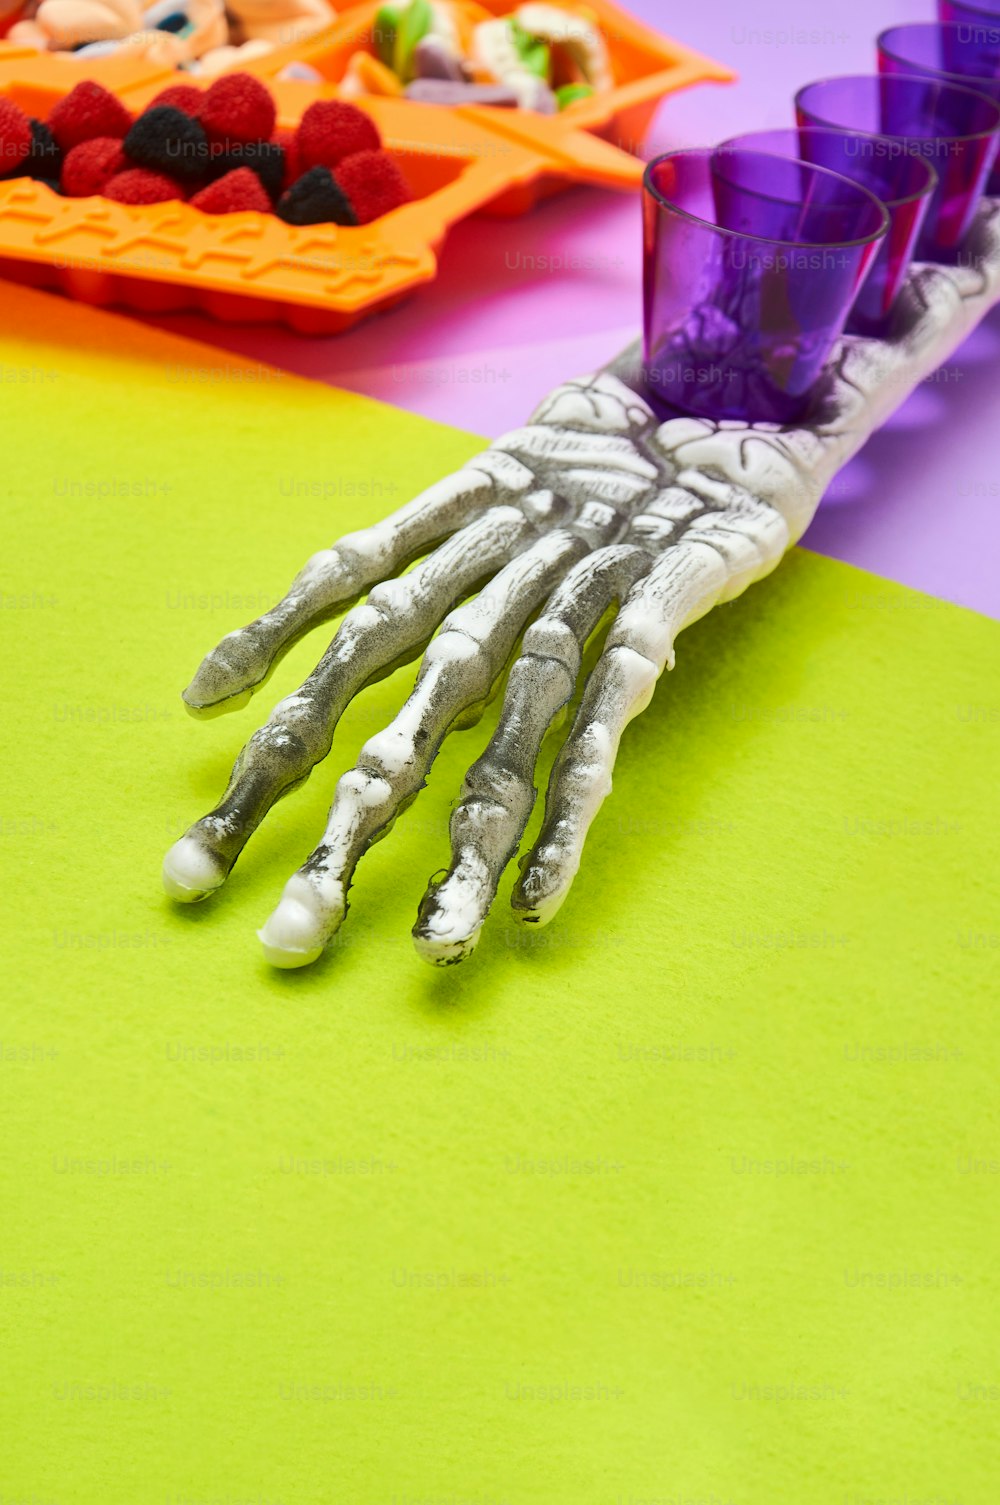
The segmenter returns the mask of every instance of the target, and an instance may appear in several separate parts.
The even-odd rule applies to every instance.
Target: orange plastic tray
[[[556,123],[565,130],[583,129],[600,134],[630,153],[638,153],[658,103],[669,94],[704,81],[729,82],[735,77],[733,71],[657,32],[609,0],[588,0],[588,9],[596,16],[609,50],[617,85],[613,90],[574,103],[556,117]],[[306,62],[331,82],[339,83],[355,50],[373,52],[372,39],[380,0],[354,0],[329,27],[301,43],[274,51],[246,65],[246,70],[271,79],[292,61]],[[484,112],[501,126],[517,121],[519,126],[545,119],[532,112],[488,108]],[[499,17],[513,13],[523,0],[478,0],[484,9]]]
[[[398,99],[366,97],[357,102],[371,115],[414,193],[414,201],[366,227],[292,227],[270,214],[207,216],[179,201],[132,209],[98,197],[66,199],[28,178],[0,181],[0,277],[62,291],[85,302],[159,313],[198,309],[227,322],[283,322],[305,333],[334,333],[389,305],[436,276],[438,251],[452,223],[474,212],[522,214],[541,197],[573,182],[634,191],[642,183],[643,163],[618,143],[637,149],[656,104],[666,94],[704,79],[728,80],[731,72],[654,34],[606,0],[590,0],[601,16],[621,85],[605,96],[580,102],[557,116],[481,107],[441,108]],[[90,59],[86,70],[70,56],[44,55],[0,43],[0,93],[41,119],[80,77],[97,78],[134,109],[142,108],[175,74],[131,57]],[[280,125],[295,126],[314,99],[338,97],[336,76],[374,21],[377,3],[356,4],[323,34],[257,61],[252,70],[266,79],[277,101]],[[277,80],[276,74],[292,59],[307,61],[332,80],[321,85]],[[513,8],[513,0],[488,0],[498,14]]]

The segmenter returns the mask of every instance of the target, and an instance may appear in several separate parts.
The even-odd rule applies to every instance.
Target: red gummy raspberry
[[[30,152],[33,138],[29,117],[9,99],[1,98],[0,103],[0,177],[15,175]]]
[[[52,108],[47,122],[59,146],[65,151],[82,142],[97,137],[124,138],[133,123],[131,114],[117,98],[101,85],[85,79],[76,85],[71,91]]]
[[[359,152],[342,161],[336,169],[336,181],[353,207],[359,224],[367,224],[410,201],[412,196],[405,180],[395,162],[384,150]]]
[[[270,200],[257,174],[248,168],[240,168],[229,172],[194,195],[190,201],[192,206],[208,214],[225,214],[249,211],[271,213],[272,208]]]
[[[161,106],[169,106],[179,110],[193,118],[198,118],[204,96],[203,92],[192,85],[180,83],[169,86],[163,90],[146,106],[147,110]]]
[[[98,137],[79,143],[68,152],[63,163],[60,184],[64,193],[69,196],[88,196],[102,193],[111,178],[124,171],[128,165],[122,149],[121,139],[109,137]]]
[[[216,79],[202,98],[199,120],[211,140],[249,142],[269,139],[275,126],[276,110],[274,102],[266,87],[257,79],[247,73],[233,73]]]
[[[381,145],[378,129],[370,117],[353,104],[343,101],[316,101],[307,108],[298,127],[296,139],[302,171],[315,166],[325,166],[333,170],[347,157],[366,151],[377,151]]]
[[[120,203],[130,205],[145,205],[184,198],[183,189],[165,174],[145,168],[131,168],[117,174],[109,180],[103,190],[104,197]]]

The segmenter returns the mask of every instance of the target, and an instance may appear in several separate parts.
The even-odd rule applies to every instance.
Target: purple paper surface
[[[523,423],[537,401],[559,381],[595,369],[639,332],[641,320],[641,257],[639,200],[592,190],[575,190],[550,201],[522,219],[476,219],[455,227],[443,252],[438,282],[393,311],[334,338],[309,338],[275,327],[228,326],[194,315],[154,321],[210,343],[315,379],[337,384],[486,436]],[[1000,618],[1000,407],[996,398],[1000,362],[1000,318],[995,314],[839,475],[804,540],[807,547]],[[793,124],[792,97],[797,87],[816,77],[876,69],[875,35],[885,27],[908,20],[935,19],[932,0],[843,0],[836,8],[816,0],[758,0],[752,5],[723,0],[700,6],[669,7],[664,0],[631,0],[633,13],[736,69],[741,79],[731,86],[705,85],[664,102],[643,152],[650,157],[673,146],[711,145],[738,131]]]

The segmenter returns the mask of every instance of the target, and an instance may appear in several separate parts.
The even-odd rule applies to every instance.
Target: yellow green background
[[[272,814],[214,903],[174,911],[159,893],[161,852],[218,795],[241,740],[310,667],[320,644],[300,644],[247,713],[200,725],[184,716],[178,693],[212,641],[274,600],[305,557],[453,468],[479,446],[472,436],[36,293],[17,291],[0,347],[3,381],[3,1023],[0,1032],[0,1500],[66,1505],[320,1505],[786,1505],[992,1505],[996,1498],[998,1186],[997,1034],[1000,625],[798,549],[775,576],[684,635],[675,669],[624,740],[613,794],[594,827],[579,880],[553,928],[523,933],[501,902],[473,962],[439,974],[416,959],[408,934],[427,877],[446,863],[448,807],[489,726],[452,737],[421,799],[362,864],[347,925],[322,965],[281,975],[264,966],[253,931],[319,834],[336,775],[398,702],[414,669],[368,691],[342,721],[330,762]]]

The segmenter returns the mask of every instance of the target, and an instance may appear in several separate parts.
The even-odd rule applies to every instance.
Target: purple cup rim
[[[758,130],[738,133],[720,143],[716,150],[723,151],[729,148],[752,151],[762,155],[776,156],[780,155],[755,147],[744,147],[739,144],[745,139],[754,136],[765,136],[778,131],[787,131],[790,135],[795,134],[801,129],[834,137],[855,135],[865,140],[883,140],[891,142],[895,138],[859,131],[811,125],[800,127],[769,127]],[[932,194],[938,186],[939,178],[935,169],[925,157],[914,155],[913,160],[923,165],[928,176],[925,185],[912,193],[888,199],[873,195],[890,210],[896,210]],[[838,173],[836,169],[824,169],[855,184],[846,174]],[[808,166],[814,166],[804,158],[783,159],[801,161]]]
[[[844,250],[875,243],[886,236],[890,222],[888,211],[881,200],[863,186],[831,170],[816,164],[803,163],[812,171],[848,184],[851,188],[872,201],[881,216],[881,225],[869,234],[849,240],[822,242],[789,241],[755,234],[748,231],[734,231],[692,213],[661,193],[652,180],[654,169],[664,162],[682,157],[711,157],[719,151],[718,147],[706,148],[677,148],[661,154],[649,162],[643,176],[643,188],[660,207],[693,224],[734,240],[750,241],[802,251],[839,249]],[[745,155],[775,160],[774,154],[749,151]]]
[[[1000,129],[1000,106],[987,95],[976,89],[942,80],[937,86],[973,97],[990,105],[996,116],[996,122],[991,129],[968,133],[931,136],[894,135],[887,131],[871,132],[849,127],[851,133],[868,138],[895,141],[916,141],[937,140],[947,142],[971,142],[991,139]],[[834,75],[810,81],[796,92],[793,102],[796,110],[807,111],[801,99],[812,88],[831,83],[871,81],[892,86],[898,82],[918,83],[924,87],[937,81],[928,75],[892,74],[871,73],[867,74]]]
[[[972,0],[959,0],[961,9],[977,16],[991,17],[1000,25],[1000,4],[994,5],[990,10],[977,4]]]
[[[898,23],[883,30],[876,38],[876,45],[879,51],[897,63],[913,66],[914,60],[892,50],[886,40],[897,33],[914,30],[945,32],[956,32],[960,30],[960,23],[926,22],[919,21]],[[980,72],[954,73],[943,68],[931,70],[930,65],[916,64],[927,69],[927,76],[968,88],[977,93],[984,93],[965,80],[976,79],[1000,81],[999,73],[986,71]],[[894,75],[914,77],[922,75]],[[998,13],[998,26],[1000,26],[1000,13]]]

